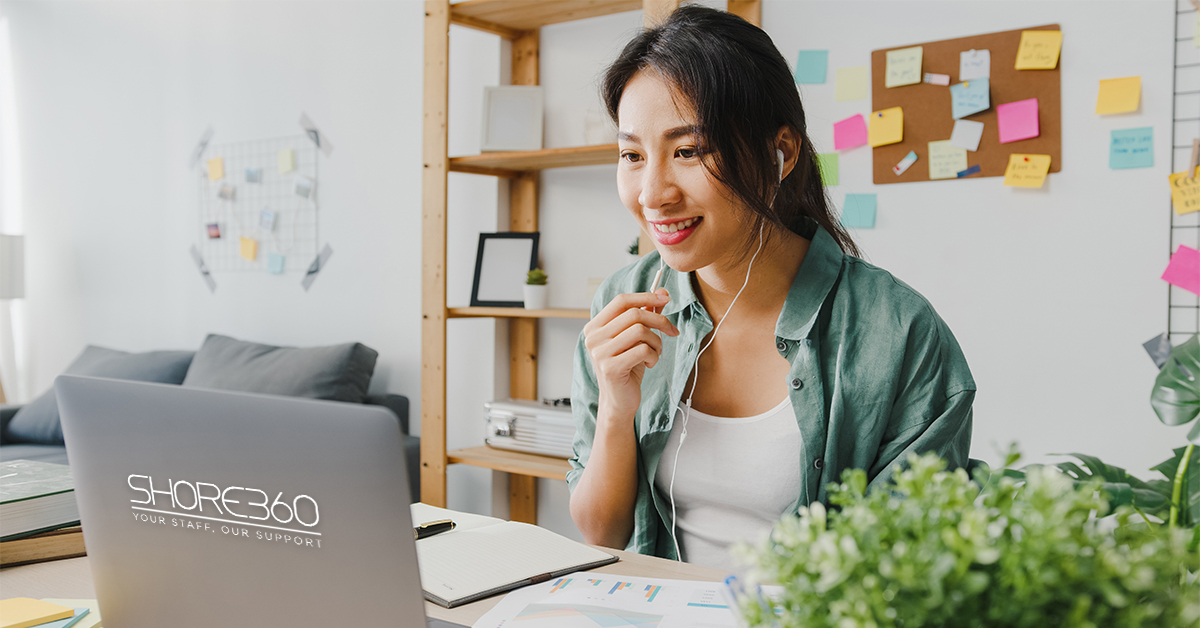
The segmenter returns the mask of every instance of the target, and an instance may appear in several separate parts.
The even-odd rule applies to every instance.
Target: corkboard
[[[968,178],[1003,177],[1011,153],[1046,154],[1051,156],[1050,173],[1061,171],[1061,115],[1060,64],[1053,70],[1014,70],[1022,30],[1061,30],[1058,24],[1040,26],[963,38],[900,46],[873,51],[871,59],[872,111],[901,106],[904,116],[904,140],[899,143],[873,148],[873,182],[881,184],[929,180],[928,142],[950,139],[954,124],[949,87],[923,83],[885,89],[886,51],[919,45],[923,47],[922,73],[948,74],[952,85],[958,83],[960,51],[988,49],[991,56],[990,94],[991,108],[963,119],[983,122],[985,126],[978,150],[966,152],[968,166],[980,165],[982,171]],[[1037,97],[1039,108],[1039,137],[1005,144],[999,144],[996,105]],[[904,174],[897,176],[892,169],[911,150],[920,158]]]

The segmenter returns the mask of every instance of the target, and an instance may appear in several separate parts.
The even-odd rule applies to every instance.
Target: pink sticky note
[[[1038,109],[1038,102],[1035,98],[1003,104],[996,106],[999,134],[999,143],[1006,143],[1033,138],[1039,136]]]
[[[1181,244],[1171,258],[1168,266],[1161,278],[1171,284],[1200,295],[1200,251]]]
[[[862,115],[858,114],[834,124],[834,134],[835,150],[843,150],[867,144],[868,140],[867,126]]]

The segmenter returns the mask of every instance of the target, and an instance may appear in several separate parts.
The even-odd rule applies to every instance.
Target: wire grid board
[[[271,253],[285,256],[283,271],[305,271],[318,252],[317,148],[305,135],[208,145],[198,170],[198,222],[196,226],[197,245],[210,271],[267,271]],[[224,176],[214,181],[208,176],[209,164],[216,158],[222,159]],[[308,199],[296,193],[296,182],[306,176],[313,183]],[[293,170],[280,173],[280,152],[292,150]],[[257,242],[253,261],[242,256],[242,237]],[[220,197],[221,187],[233,185],[234,195],[231,201]],[[259,170],[261,180],[252,183],[249,170]],[[262,219],[264,210],[274,214],[273,225]],[[219,237],[210,237],[210,227],[214,223],[219,230]]]

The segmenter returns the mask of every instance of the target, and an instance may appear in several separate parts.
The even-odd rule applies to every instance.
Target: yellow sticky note
[[[886,54],[886,64],[885,87],[889,88],[900,86],[920,83],[922,79],[922,68],[923,48],[919,46],[889,51]]]
[[[930,180],[947,179],[956,179],[958,173],[967,169],[967,153],[966,149],[954,146],[947,140],[942,141],[928,142]]]
[[[837,68],[835,80],[835,101],[840,102],[854,101],[866,99],[868,95],[869,73],[869,66],[856,66],[856,67]]]
[[[216,181],[222,179],[224,176],[224,169],[223,158],[217,157],[207,161],[208,177],[210,181]]]
[[[1171,188],[1172,202],[1176,214],[1185,214],[1200,211],[1200,167],[1196,167],[1190,178],[1187,171],[1168,175]]]
[[[94,628],[101,625],[101,617],[97,601],[94,599],[69,599],[43,598],[42,601],[74,609],[87,607],[91,611],[75,624],[71,628]]]
[[[903,112],[901,107],[894,107],[871,113],[868,124],[868,142],[871,147],[877,147],[901,142],[903,138]]]
[[[10,599],[0,600],[0,621],[5,628],[25,628],[42,624],[52,621],[74,617],[74,609],[29,598],[12,598]]]
[[[290,149],[279,150],[277,156],[278,172],[281,174],[285,174],[294,170],[294,151]]]
[[[1062,31],[1023,31],[1016,58],[1015,69],[1019,70],[1042,69],[1054,69],[1057,65],[1062,43]]]
[[[251,261],[255,261],[257,254],[257,248],[258,244],[256,240],[249,238],[242,237],[240,240],[240,256],[245,259]]]
[[[1050,155],[1011,154],[1005,175],[1004,186],[1038,188],[1042,187],[1049,170],[1051,159]]]
[[[1113,114],[1133,112],[1139,108],[1141,84],[1140,76],[1103,80],[1099,81],[1099,89],[1096,110],[1096,114]]]

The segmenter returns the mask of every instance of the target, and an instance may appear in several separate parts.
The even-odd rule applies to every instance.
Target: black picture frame
[[[470,305],[474,307],[503,307],[524,308],[523,290],[519,288],[509,296],[510,284],[499,288],[492,284],[481,286],[481,279],[486,282],[495,282],[495,273],[510,270],[515,273],[518,268],[523,272],[518,284],[523,286],[525,282],[524,273],[537,268],[539,232],[500,232],[496,233],[480,233],[471,294]],[[527,269],[524,263],[524,252],[513,256],[513,240],[524,240],[529,242],[529,253]],[[485,298],[480,298],[482,286]],[[497,296],[497,289],[505,293]],[[502,246],[492,246],[489,251],[489,243]],[[488,272],[483,272],[486,265]]]

